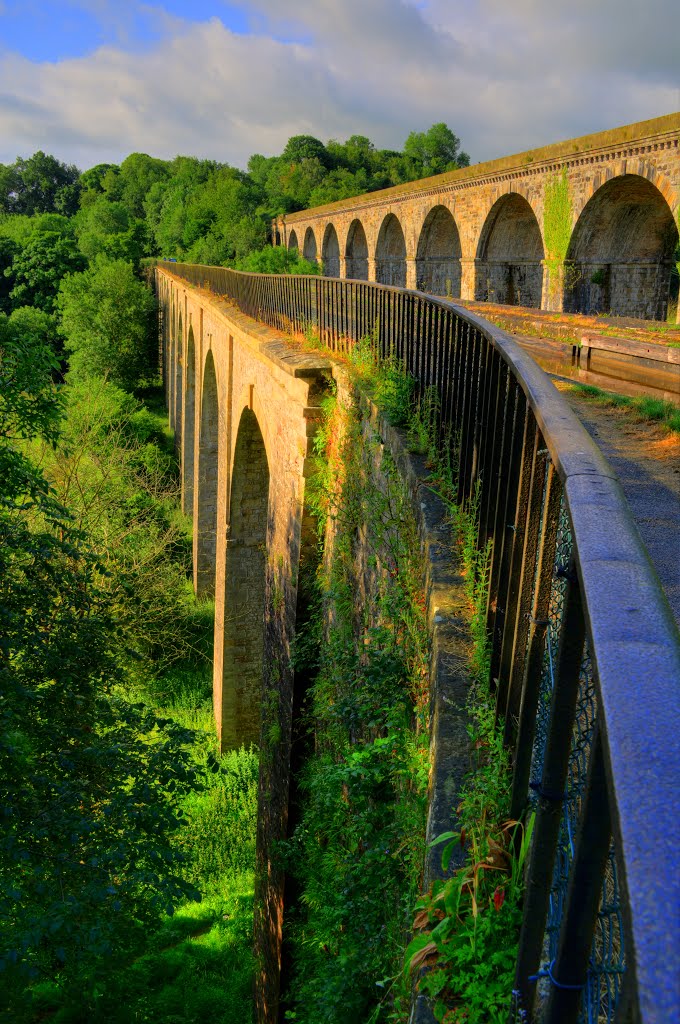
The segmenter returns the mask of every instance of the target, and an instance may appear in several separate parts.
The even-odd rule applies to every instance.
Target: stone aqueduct
[[[568,312],[607,313],[666,320],[680,213],[680,117],[677,113],[481,164],[282,217],[273,222],[274,240],[322,264],[324,274],[400,286],[465,300],[490,301]],[[569,192],[567,208],[546,201],[546,186],[565,175]]]
[[[276,1020],[283,919],[283,871],[270,854],[271,839],[286,835],[292,725],[296,714],[291,649],[304,595],[298,582],[317,543],[315,524],[306,505],[305,487],[312,468],[313,437],[333,367],[323,355],[296,351],[281,333],[240,313],[235,303],[192,285],[167,263],[156,268],[166,395],[181,458],[182,508],[193,516],[194,584],[198,597],[215,599],[214,704],[217,729],[224,749],[262,739],[255,918],[257,1019],[268,1024]],[[653,121],[333,205],[292,215],[277,225],[282,241],[323,259],[326,274],[403,285],[456,296],[566,308],[607,306],[618,312],[650,317],[663,315],[668,299],[680,204],[680,114]],[[581,276],[570,281],[559,267],[560,292],[549,285],[556,266],[546,259],[542,208],[546,182],[565,168],[570,185],[572,226],[567,262],[581,263]]]

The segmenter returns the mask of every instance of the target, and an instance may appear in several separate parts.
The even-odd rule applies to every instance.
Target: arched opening
[[[541,233],[537,219],[529,203],[517,193],[511,193],[500,198],[493,206],[486,219],[481,235],[477,253],[477,268],[475,294],[476,300],[540,308],[542,295],[544,250]]]
[[[227,748],[259,741],[263,672],[266,575],[266,548],[268,524],[269,472],[265,446],[256,416],[248,408],[241,415],[235,447],[230,500],[230,518],[227,541],[222,695],[222,746]]]
[[[195,373],[195,345],[193,331],[191,325],[188,331],[186,353],[184,415],[182,455],[182,505],[184,513],[193,515],[195,451]]]
[[[574,228],[566,259],[564,309],[571,312],[596,313],[601,312],[648,319],[666,320],[670,296],[674,251],[678,241],[678,230],[672,213],[662,193],[644,177],[630,174],[612,179],[598,189],[586,205]]]
[[[337,233],[335,227],[330,223],[326,228],[323,241],[322,250],[323,274],[328,277],[340,277],[340,253]]]
[[[288,246],[289,251],[296,250],[298,249],[298,241],[296,231],[292,230],[289,235]]]
[[[205,365],[201,398],[197,485],[198,489],[198,504],[194,532],[195,558],[195,591],[198,598],[214,597],[215,585],[216,553],[218,460],[219,442],[219,404],[215,368],[212,352],[208,352]]]
[[[366,236],[363,226],[359,220],[354,220],[350,226],[346,246],[346,278],[357,280],[368,280],[368,248]]]
[[[317,256],[317,246],[315,234],[312,228],[308,227],[305,234],[303,249],[303,257],[312,262],[316,262]]]
[[[381,225],[376,248],[376,282],[405,288],[406,282],[406,246],[403,231],[399,221],[394,214],[388,214]]]
[[[446,207],[439,205],[432,209],[425,220],[418,243],[416,265],[417,289],[436,295],[444,295],[454,298],[460,297],[461,281],[461,258],[462,252],[459,233],[452,214]]]
[[[167,375],[168,387],[167,395],[168,407],[168,420],[170,428],[174,430],[175,424],[175,398],[176,364],[177,351],[176,340],[176,322],[174,296],[172,296],[170,302],[168,350],[168,371]]]
[[[180,451],[183,443],[182,430],[183,424],[182,420],[183,374],[184,349],[183,340],[183,326],[181,312],[179,315],[175,365],[174,364],[175,382],[175,412],[174,416],[175,436],[175,448]]]

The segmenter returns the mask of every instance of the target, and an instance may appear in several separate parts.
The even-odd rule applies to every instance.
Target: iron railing
[[[243,313],[287,332],[305,333],[311,327],[332,351],[370,335],[380,357],[396,357],[415,379],[419,395],[433,394],[438,436],[445,457],[456,464],[459,501],[478,491],[480,544],[492,541],[488,607],[492,679],[513,762],[513,817],[519,817],[532,802],[537,812],[527,878],[514,999],[514,1019],[556,1024],[603,1021],[669,1024],[680,1019],[680,886],[678,770],[680,635],[614,473],[543,371],[506,333],[448,301],[397,288],[341,279],[247,274],[216,267],[160,263],[165,270],[234,303]]]

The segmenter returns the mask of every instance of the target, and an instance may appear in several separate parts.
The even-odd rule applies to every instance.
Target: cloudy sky
[[[324,140],[364,133],[380,146],[401,148],[408,133],[444,120],[456,133],[475,162],[680,109],[680,0],[239,0],[163,0],[148,4],[132,0],[0,0],[0,163],[41,149],[84,169],[101,161],[118,161],[134,150],[168,158],[180,153],[214,158],[244,167],[250,153],[277,154],[291,134],[312,134]]]

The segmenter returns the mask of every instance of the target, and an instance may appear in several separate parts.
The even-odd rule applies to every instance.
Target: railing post
[[[611,838],[611,821],[605,774],[601,729],[598,725],[592,747],[581,821],[569,882],[565,911],[560,930],[558,953],[554,963],[549,968],[551,987],[543,1020],[545,1024],[575,1024],[586,980],[594,930],[602,895],[602,889]]]
[[[542,775],[538,789],[538,807],[527,873],[522,927],[520,936],[515,988],[520,992],[523,1006],[528,1009],[532,1008],[538,969],[543,945],[560,823],[564,809],[568,766],[585,637],[585,626],[580,592],[573,557],[570,562],[550,711],[550,725],[546,746]]]

